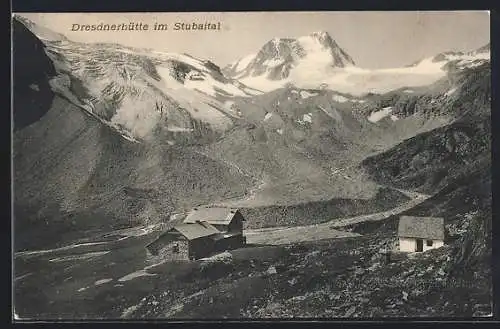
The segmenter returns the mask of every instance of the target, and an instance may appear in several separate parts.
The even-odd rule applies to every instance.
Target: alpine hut
[[[444,219],[440,217],[427,217],[405,216],[401,216],[398,228],[399,250],[403,252],[423,252],[432,249],[442,247],[444,244],[445,234],[444,223]]]

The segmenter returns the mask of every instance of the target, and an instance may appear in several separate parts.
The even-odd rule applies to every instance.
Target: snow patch
[[[167,128],[168,131],[173,132],[191,132],[195,130],[192,128],[187,128],[181,127],[171,126]]]
[[[340,103],[344,103],[348,101],[349,99],[341,95],[333,95],[332,98],[335,101]]]
[[[274,265],[273,267],[272,265],[267,269],[266,273],[270,275],[275,274],[277,274],[277,271]]]
[[[230,100],[224,102],[224,104],[225,108],[229,110],[233,109],[236,105],[234,101],[228,101]]]
[[[246,56],[239,60],[236,64],[235,70],[238,72],[245,69],[251,62],[256,56],[256,54],[251,54],[247,56]]]
[[[310,97],[316,96],[317,94],[318,93],[313,93],[303,90],[299,92],[301,93],[300,94],[301,98],[306,99]]]
[[[368,121],[375,123],[386,117],[391,113],[392,109],[392,107],[386,107],[378,111],[372,112],[368,118]]]
[[[206,94],[214,97],[218,95],[218,90],[222,90],[223,92],[233,96],[248,96],[246,92],[231,82],[225,83],[213,78],[210,73],[203,75],[203,79],[185,79],[183,84],[171,76],[171,69],[160,65],[156,67],[157,71],[168,88],[172,88],[176,90],[184,88],[191,90],[199,90]],[[205,72],[207,69],[203,67]],[[172,96],[175,100],[175,95]]]
[[[399,120],[399,117],[395,115],[391,115],[390,117],[392,121],[396,121]]]
[[[303,115],[302,119],[297,120],[298,123],[301,124],[305,124],[306,122],[311,123],[312,123],[312,113],[308,113]]]
[[[91,242],[87,243],[83,243],[66,246],[58,248],[45,250],[27,251],[18,252],[14,255],[17,256],[22,256],[39,255],[48,254],[59,251],[67,250],[80,247],[106,244],[109,242]],[[91,254],[95,254],[99,253],[103,254],[108,252],[110,251],[105,251],[107,252],[100,252],[88,253]],[[79,256],[83,256],[81,255],[76,255]]]
[[[23,279],[32,275],[34,273],[29,273],[25,274],[15,278],[14,281],[17,281]]]
[[[283,135],[283,129],[277,129],[276,132],[281,135]]]
[[[474,68],[479,66],[485,63],[483,61],[463,62],[464,61],[460,62],[459,63],[458,65],[462,68],[466,68],[464,67],[470,68]]]
[[[337,121],[341,121],[342,119],[340,114],[334,108],[330,108],[330,110],[328,110],[322,106],[321,105],[317,105],[317,107],[321,110],[327,115],[333,119]]]
[[[262,64],[265,66],[267,66],[267,70],[273,69],[274,68],[284,63],[284,60],[277,58],[272,58],[274,59],[269,59],[264,61]]]
[[[239,80],[244,84],[253,88],[259,90],[263,92],[267,92],[284,87],[287,83],[291,81],[289,78],[281,80],[271,80],[267,78],[265,74],[264,75],[248,77]]]
[[[233,124],[229,118],[216,108],[224,108],[224,104],[218,102],[213,98],[203,93],[187,88],[181,83],[170,76],[170,69],[166,67],[158,66],[157,70],[162,80],[157,86],[168,96],[178,102],[179,106],[187,110],[194,119],[198,119],[210,124],[213,128],[224,130]],[[208,91],[211,92],[210,88]]]
[[[149,234],[153,232],[158,229],[158,227],[162,225],[160,224],[153,224],[145,226],[140,226],[118,230],[112,232],[106,235],[106,236],[115,235],[121,235],[125,236],[121,238],[117,241],[119,241],[125,238],[133,237],[137,237]]]
[[[202,268],[207,266],[207,265],[220,262],[224,263],[228,263],[232,262],[233,257],[231,253],[227,251],[208,257],[200,259]]]
[[[449,61],[459,60],[464,61],[488,60],[490,60],[491,55],[489,51],[487,52],[482,53],[462,54],[449,54],[445,55],[446,60]]]
[[[140,271],[133,272],[117,280],[120,282],[129,281],[135,278],[145,276],[155,276],[158,274],[154,274],[148,273],[144,270],[138,270]]]
[[[107,278],[106,279],[102,279],[95,282],[94,285],[101,285],[112,281],[114,279]]]
[[[160,113],[152,109],[153,107],[148,106],[142,99],[125,97],[122,101],[114,116],[111,119],[110,123],[116,128],[123,127],[134,136],[141,138],[149,134],[154,128],[160,120]],[[122,137],[127,135],[122,133]]]
[[[144,296],[138,304],[130,306],[123,311],[121,315],[121,318],[126,318],[130,316],[142,306],[143,306],[146,301],[146,299]]]
[[[49,260],[51,262],[60,262],[78,260],[87,260],[95,257],[102,256],[110,252],[108,251],[101,251],[99,252],[92,252],[83,254],[71,255],[54,258]]]
[[[445,93],[445,96],[449,97],[450,96],[456,92],[457,88],[455,87],[453,88],[452,88]]]

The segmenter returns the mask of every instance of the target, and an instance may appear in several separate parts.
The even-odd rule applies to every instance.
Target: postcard
[[[470,319],[492,317],[491,230],[491,98],[490,21],[488,11],[335,12],[17,13],[12,16],[13,63],[12,154],[13,198],[13,319],[18,320],[182,320],[337,319],[444,318]]]

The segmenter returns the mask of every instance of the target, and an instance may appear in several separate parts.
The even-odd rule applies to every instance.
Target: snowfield
[[[191,119],[198,120],[209,125],[213,131],[224,131],[232,126],[231,117],[239,117],[239,113],[226,102],[235,97],[248,97],[261,93],[235,80],[223,76],[216,65],[210,62],[197,59],[188,55],[133,48],[118,45],[88,44],[65,41],[61,43],[47,45],[53,59],[59,69],[70,73],[81,82],[85,94],[75,97],[70,89],[71,83],[65,73],[53,79],[51,83],[58,93],[65,95],[76,105],[80,106],[93,116],[120,133],[124,139],[134,142],[146,140],[157,127],[162,126],[168,117],[169,125],[167,131],[189,131]]]
[[[245,67],[249,65],[252,60],[256,57],[256,54],[251,54],[241,59],[236,65],[236,71],[240,71],[244,69]]]
[[[312,113],[308,113],[303,115],[302,119],[297,120],[298,123],[303,125],[307,123],[312,123]]]
[[[306,99],[310,97],[317,96],[317,93],[313,93],[303,90],[301,92],[300,90],[300,95],[302,99]]]
[[[446,97],[450,96],[456,92],[457,88],[456,87],[449,90],[445,93],[445,96],[448,96]]]
[[[341,103],[344,103],[348,101],[349,101],[349,99],[341,95],[333,95],[332,98],[334,101]]]
[[[368,121],[375,123],[386,117],[391,113],[392,109],[392,107],[386,107],[381,110],[373,112],[372,112],[368,118]]]
[[[367,93],[383,93],[406,87],[417,87],[429,85],[446,76],[445,65],[453,61],[458,61],[457,66],[462,69],[474,67],[480,65],[490,58],[490,52],[465,55],[446,55],[442,61],[436,61],[432,58],[426,58],[413,66],[407,67],[380,69],[367,69],[349,65],[342,67],[332,67],[332,61],[328,62],[326,52],[320,48],[307,43],[309,47],[307,48],[310,53],[295,66],[291,70],[290,74],[286,79],[276,80],[267,79],[265,74],[257,76],[246,77],[240,81],[253,88],[267,92],[280,88],[290,83],[299,88],[314,89],[322,85],[329,89],[355,96],[361,96]],[[346,100],[339,97],[336,101],[342,102]],[[412,93],[412,89],[406,89],[405,92]]]

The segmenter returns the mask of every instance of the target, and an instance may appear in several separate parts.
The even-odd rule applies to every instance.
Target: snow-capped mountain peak
[[[226,75],[234,78],[243,79],[247,78],[254,79],[264,79],[272,81],[285,81],[295,69],[311,70],[314,66],[316,70],[320,70],[350,66],[354,66],[355,64],[351,57],[335,42],[328,32],[324,31],[317,31],[298,38],[274,38],[265,43],[257,53],[246,56],[231,64],[224,69]]]
[[[328,32],[322,31],[318,31],[316,32],[312,32],[309,36],[303,37],[301,38],[303,39],[308,38],[308,37],[316,41],[322,45],[326,48],[330,47],[332,48],[339,47],[336,43],[332,38]]]
[[[296,38],[274,38],[265,43],[258,52],[244,57],[223,69],[226,75],[240,81],[246,85],[265,92],[281,88],[289,84],[300,88],[313,89],[330,89],[340,92],[355,95],[362,95],[368,93],[381,93],[405,87],[415,87],[431,84],[446,75],[449,70],[472,68],[482,65],[490,60],[490,44],[468,52],[450,51],[431,56],[404,67],[373,69],[358,67],[352,59],[326,31],[316,31],[307,35]]]
[[[311,35],[312,37],[323,38],[329,37],[329,36],[328,32],[324,31],[315,31],[317,32],[312,32]]]

